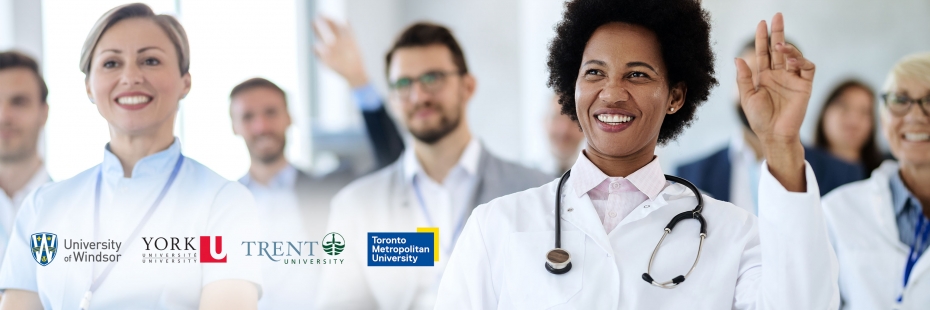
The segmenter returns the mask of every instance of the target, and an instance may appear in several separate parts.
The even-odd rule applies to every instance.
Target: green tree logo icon
[[[341,234],[335,232],[331,232],[324,237],[323,242],[323,248],[326,253],[332,256],[339,255],[344,249],[345,245],[345,241]]]

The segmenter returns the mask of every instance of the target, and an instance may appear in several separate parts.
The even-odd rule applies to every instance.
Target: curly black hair
[[[661,46],[663,60],[667,68],[669,87],[682,82],[688,87],[684,103],[677,113],[666,115],[660,130],[658,142],[661,146],[678,137],[694,120],[696,109],[707,100],[711,89],[718,84],[714,76],[714,56],[710,44],[710,17],[697,0],[574,0],[567,3],[563,19],[556,27],[556,36],[550,44],[547,64],[549,71],[548,85],[560,96],[559,102],[562,108],[562,113],[577,121],[574,98],[576,81],[587,41],[598,27],[611,22],[620,22],[642,26],[654,32]]]

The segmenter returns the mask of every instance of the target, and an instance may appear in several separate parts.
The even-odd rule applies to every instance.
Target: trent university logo
[[[36,261],[38,263],[42,266],[46,266],[53,261],[58,251],[58,239],[57,234],[45,232],[32,234],[31,243],[31,249],[32,255]]]
[[[345,245],[345,241],[343,237],[338,233],[332,232],[324,236],[322,247],[323,245],[324,252],[332,256],[339,255],[344,249]]]

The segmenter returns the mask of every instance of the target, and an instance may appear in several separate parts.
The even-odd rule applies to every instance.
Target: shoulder
[[[352,200],[366,198],[371,198],[373,193],[387,192],[392,183],[391,180],[399,178],[398,174],[400,170],[400,159],[392,164],[361,177],[350,182],[337,193],[333,199],[333,205],[337,202],[346,202],[346,200]]]
[[[870,195],[874,195],[877,190],[887,190],[890,194],[890,187],[888,177],[876,170],[870,178],[845,184],[831,191],[822,198],[822,204],[828,216],[833,213],[843,210],[849,210],[858,206],[863,207],[869,205],[869,203],[856,203],[864,200]]]
[[[513,218],[518,215],[524,216],[528,219],[533,216],[543,214],[550,215],[551,208],[554,204],[554,201],[560,179],[556,179],[540,186],[498,197],[490,201],[475,208],[472,215],[475,218],[479,221],[485,221],[496,218]]]

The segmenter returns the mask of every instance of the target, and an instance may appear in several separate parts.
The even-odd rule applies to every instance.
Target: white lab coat
[[[810,167],[806,165],[807,193],[788,193],[763,165],[759,195],[759,218],[734,205],[704,196],[704,216],[707,221],[707,237],[699,262],[691,275],[675,289],[664,289],[650,285],[642,279],[651,255],[667,224],[675,214],[695,208],[696,200],[692,192],[681,184],[670,184],[653,200],[646,200],[631,213],[609,235],[605,230],[587,194],[579,196],[569,185],[563,188],[562,247],[570,251],[573,268],[564,275],[553,275],[544,268],[545,255],[554,245],[554,200],[558,180],[541,187],[502,197],[477,208],[470,218],[456,246],[439,288],[437,309],[534,309],[557,308],[598,309],[823,309],[838,307],[837,263],[826,232],[816,180]],[[661,283],[688,272],[698,248],[699,223],[692,219],[679,223],[665,240],[656,258],[651,275]]]
[[[843,300],[842,309],[891,309],[897,305],[896,301],[903,288],[903,300],[898,309],[930,309],[930,255],[925,254],[917,262],[911,274],[907,288],[903,287],[903,275],[910,247],[900,241],[894,208],[892,202],[890,183],[890,176],[899,171],[899,167],[895,161],[887,161],[874,171],[869,179],[845,185],[836,189],[824,197],[823,204],[829,232],[840,264],[840,273],[839,282]]]

